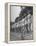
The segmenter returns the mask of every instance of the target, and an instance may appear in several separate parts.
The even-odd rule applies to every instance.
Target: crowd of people
[[[24,32],[27,31],[27,34],[29,31],[32,31],[32,19],[33,19],[33,16],[32,15],[33,15],[33,10],[32,7],[27,7],[24,9],[23,7],[21,7],[21,11],[19,15],[20,16],[15,19],[15,23],[13,24],[14,26],[11,26],[13,32],[15,31],[15,32]],[[22,27],[21,25],[23,25]],[[18,22],[20,22],[18,23]],[[17,26],[17,25],[19,25]],[[16,27],[14,28],[14,27]],[[24,19],[24,20],[23,19]],[[23,20],[23,21],[22,21]]]

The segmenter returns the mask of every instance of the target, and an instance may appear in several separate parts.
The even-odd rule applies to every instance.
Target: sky
[[[18,17],[19,16],[21,9],[21,7],[19,6],[11,6],[11,19],[10,17],[11,22],[14,22],[17,16]]]

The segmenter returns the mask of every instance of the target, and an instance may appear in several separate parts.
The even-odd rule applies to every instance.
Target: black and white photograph
[[[20,6],[16,5],[10,5],[10,39],[11,41],[24,40],[33,40],[33,6],[22,6],[18,5]]]

